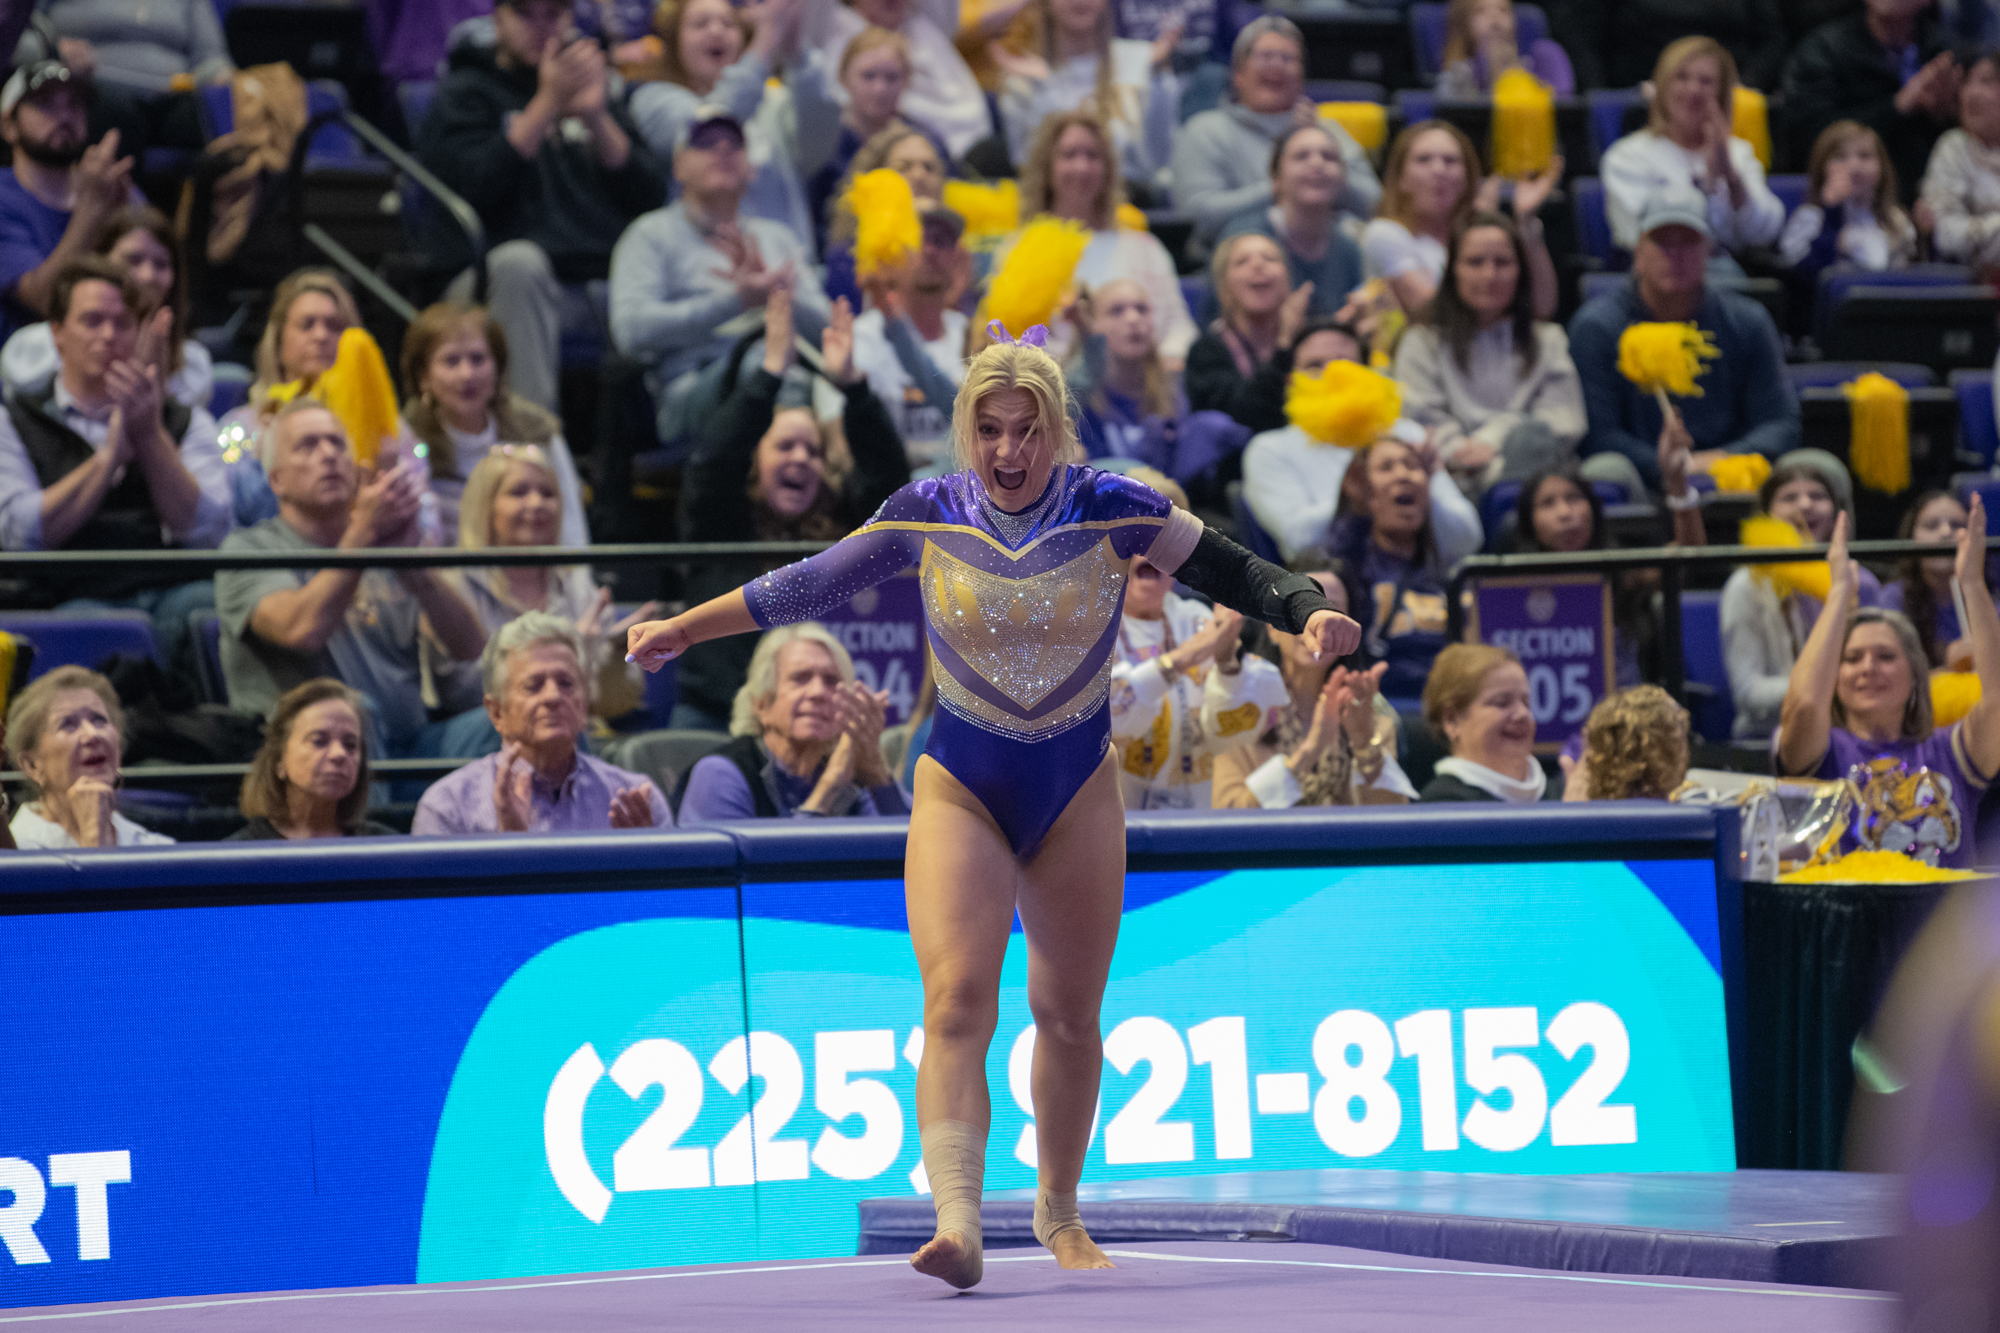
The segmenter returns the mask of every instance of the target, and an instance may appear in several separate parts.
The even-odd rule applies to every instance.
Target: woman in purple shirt
[[[1098,1020],[1123,904],[1124,838],[1116,752],[1110,747],[1109,686],[1128,569],[1138,555],[1223,604],[1310,639],[1317,651],[1343,657],[1359,643],[1359,626],[1331,610],[1317,582],[1268,565],[1134,480],[1058,461],[1078,449],[1064,382],[1038,325],[1018,344],[993,325],[1001,340],[971,360],[954,406],[953,446],[962,470],[899,489],[867,525],[829,550],[670,619],[631,629],[630,658],[652,671],[697,641],[811,619],[911,566],[918,566],[938,702],[924,756],[918,761],[906,859],[906,895],[911,935],[925,987],[925,1042],[916,1085],[922,1154],[938,1217],[936,1236],[911,1259],[918,1270],[965,1289],[982,1278],[979,1204],[991,1110],[985,1072],[1010,928],[1018,910],[1029,948],[1028,998],[1037,1023],[1032,1080],[1039,1168],[1033,1232],[1066,1269],[1111,1266],[1080,1223],[1074,1195],[1090,1140],[1103,1059]]]
[[[1983,696],[1964,719],[1942,733],[1934,727],[1928,684],[1928,665],[1916,630],[1902,614],[1869,607],[1850,612],[1859,572],[1846,551],[1847,516],[1838,518],[1829,551],[1832,588],[1791,673],[1776,740],[1778,773],[1852,780],[1862,803],[1845,841],[1851,846],[1904,852],[1932,864],[1964,869],[1975,861],[1974,820],[1978,803],[2000,763],[2000,619],[1985,584],[1986,528],[1982,502],[1974,495],[1965,527],[1957,534],[1954,572],[1968,607],[1966,631]]]

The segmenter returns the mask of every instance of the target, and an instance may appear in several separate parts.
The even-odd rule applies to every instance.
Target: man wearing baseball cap
[[[71,262],[88,254],[103,218],[134,198],[131,158],[119,156],[119,134],[111,130],[95,145],[86,144],[87,100],[82,80],[60,61],[42,60],[19,67],[0,88],[0,135],[13,151],[12,169],[0,171],[0,339],[46,316],[56,275]]]
[[[557,411],[561,334],[602,328],[601,295],[612,248],[627,224],[666,197],[666,169],[607,91],[607,58],[602,47],[574,31],[567,0],[500,0],[493,11],[494,46],[462,40],[448,54],[448,72],[417,135],[418,158],[477,210],[486,232],[487,303],[509,339],[511,388],[540,406]],[[422,247],[432,267],[455,272],[472,259],[463,235],[443,209],[427,212]],[[452,295],[470,299],[475,281],[469,268],[453,282]]]
[[[1756,452],[1773,459],[1799,445],[1801,432],[1799,403],[1785,374],[1779,334],[1767,310],[1746,295],[1706,283],[1712,236],[1705,197],[1690,187],[1677,187],[1650,195],[1641,208],[1630,282],[1583,305],[1570,323],[1570,344],[1584,392],[1589,428],[1583,447],[1587,473],[1604,480],[1619,480],[1612,470],[1621,456],[1651,491],[1661,488],[1661,459],[1687,452],[1689,471],[1702,471],[1723,454]],[[1708,363],[1699,381],[1703,396],[1674,399],[1674,414],[1663,421],[1656,397],[1627,381],[1617,369],[1619,336],[1632,324],[1653,321],[1693,322],[1712,338],[1722,355]],[[1684,502],[1684,495],[1668,495],[1669,503]]]

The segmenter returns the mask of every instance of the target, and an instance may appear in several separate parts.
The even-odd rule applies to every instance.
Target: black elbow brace
[[[1211,529],[1204,529],[1196,546],[1177,572],[1179,580],[1220,604],[1294,634],[1303,633],[1307,621],[1316,610],[1331,609],[1318,582],[1309,575],[1290,573]]]

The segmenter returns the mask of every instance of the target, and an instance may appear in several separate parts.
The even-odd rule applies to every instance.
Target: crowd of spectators
[[[1721,630],[1737,740],[1768,744],[1778,772],[1826,771],[1908,750],[1975,804],[1999,758],[1982,711],[1937,731],[1922,684],[1933,669],[2000,670],[1978,503],[1943,490],[1910,493],[1901,532],[1962,549],[1875,573],[1844,557],[1857,485],[1838,458],[1806,448],[1786,358],[1812,352],[1744,290],[1746,274],[1790,275],[1797,293],[1835,265],[1881,270],[1932,258],[2000,277],[2000,56],[1982,6],[1915,0],[1553,0],[1549,36],[1527,39],[1510,0],[1451,0],[1436,93],[1476,101],[1521,69],[1559,95],[1639,86],[1644,115],[1597,156],[1607,229],[1630,274],[1574,300],[1566,161],[1503,180],[1458,124],[1421,119],[1370,148],[1312,100],[1307,36],[1283,13],[1209,0],[667,0],[645,7],[529,0],[453,5],[454,25],[384,6],[383,70],[433,85],[406,134],[416,159],[478,214],[483,254],[445,207],[409,219],[434,302],[383,338],[338,267],[304,267],[244,298],[225,337],[190,327],[203,244],[153,150],[203,150],[202,87],[239,80],[212,0],[43,0],[19,37],[0,97],[0,389],[0,550],[130,552],[118,565],[33,569],[11,586],[28,606],[145,612],[162,665],[192,674],[212,615],[229,707],[265,725],[240,801],[246,839],[383,834],[373,816],[414,802],[413,832],[550,831],[901,812],[935,695],[927,678],[893,710],[837,635],[815,625],[703,645],[679,663],[669,731],[712,734],[665,770],[607,723],[640,693],[616,644],[655,604],[617,608],[590,565],[592,518],[635,488],[576,425],[573,344],[637,364],[649,402],[658,541],[838,540],[909,480],[949,469],[952,398],[1022,226],[1048,216],[1081,230],[1082,255],[1049,320],[1089,462],[1129,472],[1313,577],[1365,628],[1356,659],[1321,663],[1295,639],[1189,597],[1140,559],[1128,582],[1111,705],[1126,802],[1134,809],[1668,796],[1689,764],[1688,714],[1657,688],[1660,614],[1646,570],[1610,578],[1615,679],[1558,767],[1540,743],[1528,673],[1507,648],[1447,641],[1450,568],[1481,548],[1580,554],[1612,546],[1605,500],[1656,516],[1658,542],[1706,545],[1700,498],[1727,459],[1768,459],[1756,510],[1836,552],[1825,595],[1740,568],[1721,592]],[[99,846],[160,840],[117,807],[125,712],[107,675],[64,664],[12,699],[6,738],[29,791],[11,822],[19,846]],[[1291,418],[1289,387],[1343,361],[1376,366],[1400,388],[1400,419],[1356,448],[1325,444]],[[1715,345],[1697,395],[1665,399],[1619,372],[1620,334],[1654,321],[1692,323]],[[366,445],[323,385],[361,330],[393,346],[399,411]],[[885,168],[909,182],[922,238],[899,264],[858,268],[854,182]],[[315,550],[564,547],[573,563],[482,568],[315,567]],[[147,555],[182,547],[261,553],[284,563],[190,579]],[[667,586],[690,605],[758,572],[713,561]],[[427,788],[371,773],[371,760],[465,760]],[[1807,184],[1790,213],[1769,180],[1774,155]],[[953,189],[1011,177],[976,208]]]

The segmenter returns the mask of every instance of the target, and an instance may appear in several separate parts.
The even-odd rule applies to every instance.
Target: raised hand
[[[1565,167],[1564,159],[1557,154],[1543,172],[1526,178],[1516,183],[1513,198],[1513,209],[1516,219],[1524,222],[1537,215],[1560,181]]]
[[[77,826],[77,840],[81,847],[112,847],[117,845],[117,834],[113,818],[116,807],[116,792],[112,786],[98,779],[83,776],[74,782],[66,795],[71,812]]]
[[[1474,195],[1473,208],[1479,211],[1498,211],[1500,204],[1500,197],[1504,182],[1503,178],[1496,176],[1489,176],[1482,180]]]
[[[691,637],[680,616],[671,619],[634,624],[627,629],[627,661],[638,665],[647,672],[657,672],[664,664],[685,652],[691,644]]]
[[[1302,283],[1279,306],[1278,319],[1279,328],[1278,339],[1279,347],[1289,347],[1306,321],[1314,284],[1310,281]]]
[[[1984,595],[1987,545],[1987,531],[1982,498],[1976,490],[1971,497],[1966,525],[1956,535],[1957,552],[1954,565],[1954,575],[1966,596]]]
[[[1349,699],[1342,715],[1342,721],[1352,747],[1359,751],[1373,742],[1375,724],[1374,701],[1387,666],[1386,661],[1364,671],[1350,671],[1336,667],[1336,673],[1344,676]]]
[[[116,129],[107,132],[98,143],[86,148],[72,172],[73,209],[98,216],[113,211],[130,201],[132,189],[133,158],[117,156],[121,137]]]
[[[649,780],[634,787],[617,790],[612,796],[609,809],[609,821],[612,828],[649,828],[654,826],[650,799],[656,789]]]
[[[1314,612],[1309,619],[1303,636],[1314,648],[1314,660],[1320,660],[1329,656],[1336,659],[1352,653],[1360,644],[1362,632],[1359,624],[1346,615],[1327,609]]]
[[[402,462],[365,480],[357,492],[342,545],[349,548],[393,546],[416,525],[423,489],[421,474],[413,463]]]
[[[1154,69],[1162,69],[1170,65],[1185,28],[1185,18],[1177,14],[1171,22],[1162,28],[1151,47],[1151,64]]]
[[[1213,658],[1220,658],[1227,648],[1229,661],[1234,659],[1233,645],[1239,637],[1243,616],[1227,607],[1217,606],[1213,617],[1183,645],[1173,651],[1177,667],[1193,666]]]
[[[840,687],[839,698],[844,737],[853,740],[852,774],[864,786],[886,785],[891,779],[881,755],[880,738],[886,724],[887,691],[872,691],[858,682],[847,682]]]
[[[1587,757],[1573,758],[1566,753],[1558,756],[1558,761],[1564,776],[1564,788],[1562,800],[1566,802],[1581,802],[1589,800],[1589,774]]]
[[[1829,545],[1828,560],[1830,568],[1832,589],[1850,595],[1854,592],[1855,567],[1847,549],[1848,531],[1847,515],[1844,510],[1837,515]],[[1971,530],[1969,521],[1967,531],[1959,533],[1960,559],[1963,559],[1966,535]],[[1983,552],[1983,529],[1982,525],[1980,543]]]
[[[601,633],[602,617],[612,601],[609,587],[599,586],[590,605],[575,621],[575,626],[580,637],[587,642],[597,637]]]
[[[850,384],[858,380],[853,363],[854,339],[854,314],[845,296],[836,299],[832,306],[830,319],[822,334],[821,352],[827,374],[837,383]]]
[[[532,820],[532,785],[533,769],[514,742],[502,746],[495,774],[493,797],[498,831],[527,832]]]
[[[794,362],[796,356],[792,295],[789,287],[768,291],[765,307],[765,325],[763,367],[770,375],[781,378]]]

